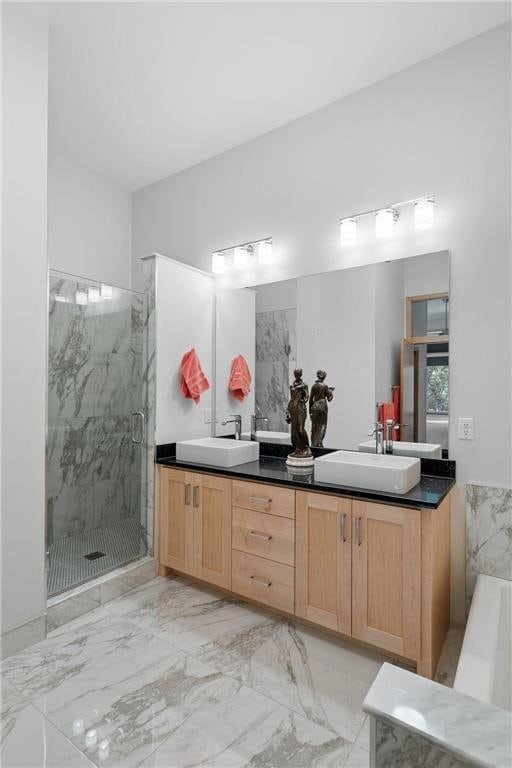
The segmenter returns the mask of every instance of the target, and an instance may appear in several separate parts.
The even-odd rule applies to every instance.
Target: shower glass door
[[[147,491],[146,422],[147,395],[145,374],[147,297],[143,294],[51,271],[49,285],[48,401],[47,446],[47,529],[48,595],[54,595],[146,554],[147,510],[146,495]]]

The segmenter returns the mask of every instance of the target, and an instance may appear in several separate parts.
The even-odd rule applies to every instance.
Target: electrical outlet
[[[460,417],[458,420],[458,438],[462,440],[474,440],[474,419],[471,417]]]

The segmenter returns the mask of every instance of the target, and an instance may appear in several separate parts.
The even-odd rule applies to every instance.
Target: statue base
[[[296,457],[292,455],[289,455],[286,460],[286,464],[291,467],[301,468],[314,467],[314,456],[312,455],[308,457]]]

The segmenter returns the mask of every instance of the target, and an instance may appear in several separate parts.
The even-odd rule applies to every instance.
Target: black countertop
[[[212,465],[178,461],[175,456],[161,456],[157,456],[157,463],[164,466],[205,473],[244,479],[250,481],[257,481],[284,486],[300,490],[318,491],[351,498],[362,498],[383,503],[412,508],[436,509],[441,503],[455,484],[455,478],[422,474],[419,483],[406,494],[395,494],[315,481],[314,471],[294,470],[286,465],[285,459],[273,456],[261,455],[258,461],[242,464],[229,468],[224,468]]]

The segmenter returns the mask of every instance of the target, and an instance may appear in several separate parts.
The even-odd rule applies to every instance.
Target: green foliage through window
[[[427,412],[434,413],[448,413],[449,407],[448,381],[449,371],[448,365],[432,365],[427,367]]]

